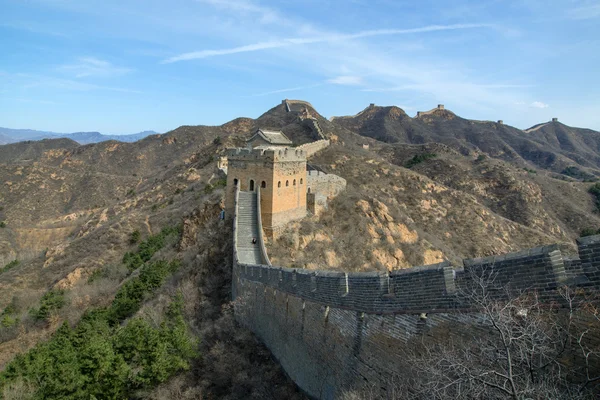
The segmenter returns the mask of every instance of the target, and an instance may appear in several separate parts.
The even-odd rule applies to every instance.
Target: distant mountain
[[[371,105],[354,116],[332,117],[332,122],[351,131],[386,143],[407,144],[443,143],[465,155],[481,153],[520,165],[531,163],[539,167],[581,179],[589,179],[594,176],[600,176],[600,133],[592,130],[569,127],[555,120],[551,122],[538,124],[526,131],[504,124],[500,121],[481,121],[462,118],[442,106],[427,112],[421,112],[413,119],[398,107],[383,107]]]
[[[111,140],[115,140],[123,142],[135,142],[144,138],[151,135],[158,134],[154,131],[144,131],[139,133],[122,135],[104,135],[98,132],[79,132],[68,134],[61,135],[61,137],[68,138],[73,140],[81,144],[96,143]]]
[[[0,144],[4,144],[30,140],[37,140],[59,138],[68,138],[82,144],[96,143],[111,140],[115,140],[123,142],[134,142],[151,135],[158,133],[154,131],[145,131],[133,134],[117,135],[104,135],[99,132],[58,133],[49,131],[41,131],[25,129],[13,129],[0,127]]]
[[[11,143],[11,138],[7,136],[0,134],[0,145]]]

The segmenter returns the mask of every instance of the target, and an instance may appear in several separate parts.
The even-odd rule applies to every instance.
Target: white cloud
[[[360,85],[363,83],[362,78],[358,76],[353,76],[345,75],[343,76],[339,76],[328,80],[327,82],[332,84],[343,85]]]
[[[545,103],[539,101],[535,101],[530,104],[530,107],[542,109],[550,107],[549,106],[549,105]]]
[[[432,25],[418,28],[404,29],[389,29],[369,30],[348,34],[335,34],[321,35],[312,37],[286,38],[275,41],[261,42],[237,47],[213,50],[203,50],[185,53],[164,60],[163,63],[171,63],[188,60],[200,59],[217,56],[248,52],[306,44],[310,44],[328,42],[344,42],[356,39],[380,36],[400,35],[422,33],[441,31],[483,28],[488,28],[493,26],[489,24],[455,24],[453,25]]]
[[[95,77],[110,77],[123,75],[132,71],[132,69],[114,66],[110,62],[92,57],[80,57],[77,63],[60,66],[59,70],[74,74],[74,78]]]

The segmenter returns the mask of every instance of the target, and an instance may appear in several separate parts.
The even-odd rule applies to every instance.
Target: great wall
[[[469,287],[472,275],[497,274],[492,290],[499,297],[504,296],[506,287],[515,292],[523,290],[535,290],[548,301],[561,301],[557,291],[562,284],[597,290],[600,284],[600,235],[578,239],[579,258],[564,258],[556,245],[541,247],[501,256],[464,260],[463,268],[454,268],[446,262],[385,273],[380,272],[348,273],[323,270],[305,270],[241,262],[235,247],[232,291],[237,321],[251,330],[262,340],[281,364],[288,375],[310,396],[319,399],[334,399],[350,389],[367,389],[377,398],[387,398],[390,386],[399,372],[396,368],[403,359],[402,349],[410,339],[429,331],[449,329],[449,325],[474,323],[478,317],[457,293]],[[234,237],[237,243],[249,241],[235,217]]]
[[[233,248],[232,297],[236,320],[259,337],[298,386],[313,399],[339,399],[348,389],[368,390],[374,398],[390,398],[393,382],[401,372],[396,369],[404,358],[403,348],[423,334],[447,333],[458,327],[476,327],[481,318],[473,304],[461,294],[473,286],[475,277],[491,277],[488,289],[494,299],[502,300],[511,294],[534,290],[542,301],[560,305],[562,300],[557,290],[564,286],[594,291],[600,287],[600,235],[578,238],[579,257],[564,257],[556,244],[503,255],[463,260],[462,266],[452,266],[448,262],[386,272],[349,273],[327,270],[311,270],[273,266],[269,260],[263,235],[272,236],[286,223],[304,217],[307,211],[315,213],[347,185],[343,178],[306,168],[306,158],[330,144],[322,140],[294,148],[254,146],[230,151],[227,190],[227,211],[233,218]],[[598,334],[592,339],[600,343]]]

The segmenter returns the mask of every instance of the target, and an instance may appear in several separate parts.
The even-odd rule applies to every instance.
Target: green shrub
[[[15,317],[16,309],[13,303],[10,303],[3,311],[0,315],[0,325],[4,328],[11,328],[19,323],[19,318]]]
[[[139,230],[134,230],[130,235],[130,236],[129,240],[130,244],[135,244],[139,242],[141,238],[141,234]]]
[[[60,309],[64,306],[66,302],[64,294],[64,290],[52,290],[43,295],[41,300],[39,309],[33,308],[29,310],[29,314],[36,320],[47,320],[53,312]]]
[[[476,162],[480,162],[484,161],[487,157],[486,155],[482,154],[481,154],[477,157]]]
[[[581,231],[580,236],[582,237],[596,235],[596,234],[600,234],[600,229],[586,228],[585,228]]]
[[[19,261],[15,259],[7,264],[2,268],[0,269],[0,273],[3,273],[19,265],[20,262]]]
[[[196,343],[190,336],[182,316],[181,302],[176,298],[168,307],[165,322],[159,327],[154,327],[141,318],[135,318],[124,326],[110,326],[102,310],[87,313],[73,330],[66,322],[61,326],[49,341],[38,345],[26,353],[18,356],[10,363],[0,375],[0,390],[12,382],[22,379],[34,387],[36,399],[102,399],[131,398],[135,391],[149,388],[163,382],[180,370],[189,369],[189,360],[196,356]]]
[[[222,140],[220,136],[217,136],[217,137],[213,139],[213,144],[216,145],[220,145],[222,142]]]
[[[22,382],[34,392],[33,399],[98,399],[131,398],[137,392],[164,382],[180,370],[190,369],[189,361],[196,356],[196,343],[189,334],[182,313],[184,303],[181,295],[175,296],[166,308],[164,322],[156,328],[142,318],[136,318],[123,325],[125,320],[138,312],[143,303],[180,265],[179,260],[147,262],[155,252],[165,245],[168,238],[180,234],[181,226],[165,229],[140,244],[138,252],[125,254],[128,263],[141,263],[140,273],[122,285],[110,306],[86,312],[76,327],[71,329],[65,322],[48,341],[39,344],[24,354],[18,355],[0,374],[0,391],[16,382]],[[37,320],[46,319],[65,304],[64,291],[54,290],[45,294],[41,300],[39,309],[30,309],[30,315]],[[0,325],[7,327],[13,326],[19,322],[13,315],[15,310],[13,305],[9,305],[0,316]],[[89,281],[108,275],[110,266],[94,271]]]
[[[595,205],[596,207],[596,211],[600,211],[600,182],[596,183],[589,188],[588,191],[594,198]]]
[[[132,279],[127,282],[119,289],[111,306],[107,311],[107,320],[112,324],[117,324],[124,319],[134,314],[140,307],[146,295],[162,285],[166,277],[179,268],[180,262],[176,260],[169,262],[161,260],[143,266],[138,277]]]
[[[5,221],[0,221],[0,228],[5,228],[7,226]]]
[[[436,157],[437,155],[433,153],[422,153],[424,154],[420,154],[416,155],[405,164],[406,169],[407,168],[411,168],[416,165],[425,161]]]
[[[135,196],[136,194],[135,190],[133,189],[129,189],[127,193],[126,192],[126,196],[131,197]]]
[[[575,166],[569,166],[562,170],[561,173],[562,174],[566,175],[573,178],[585,181],[594,181],[598,179],[597,177],[582,170]]]
[[[145,262],[149,261],[155,253],[165,246],[167,237],[178,236],[181,231],[181,227],[180,227],[163,228],[160,233],[150,236],[144,241],[139,244],[137,252],[126,252],[123,258],[123,263],[132,271],[137,269]]]

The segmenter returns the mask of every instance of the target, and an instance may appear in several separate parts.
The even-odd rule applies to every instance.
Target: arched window
[[[266,182],[264,181],[262,181],[261,186],[261,188],[266,188]]]
[[[233,181],[234,185],[237,186],[238,184],[238,180],[236,177]]]
[[[287,179],[286,181],[286,187],[290,186],[289,185],[289,181]]]
[[[281,188],[281,181],[279,181],[278,184],[278,188]]]
[[[303,178],[300,178],[300,185],[304,184],[303,183]]]
[[[310,186],[307,190],[307,193],[310,194],[311,192]]]
[[[293,182],[293,186],[296,186],[296,179],[294,179]]]
[[[254,180],[250,180],[249,189],[250,191],[254,191]]]

